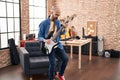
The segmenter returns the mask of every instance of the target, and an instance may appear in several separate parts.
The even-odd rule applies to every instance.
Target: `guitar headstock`
[[[76,16],[76,14],[74,14],[70,16],[65,17],[67,18],[60,19],[61,23],[68,23],[73,20]]]
[[[74,14],[71,16],[71,21],[78,15]]]

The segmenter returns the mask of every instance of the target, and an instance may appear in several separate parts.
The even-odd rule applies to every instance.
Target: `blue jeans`
[[[49,59],[49,74],[48,72],[49,76],[49,80],[53,80],[54,78],[54,74],[55,68],[58,68],[58,71],[61,76],[63,76],[64,72],[68,62],[68,57],[64,49],[56,48],[54,49],[53,49],[52,53],[48,55]],[[56,66],[56,60],[55,59],[57,58],[59,63],[57,67]]]

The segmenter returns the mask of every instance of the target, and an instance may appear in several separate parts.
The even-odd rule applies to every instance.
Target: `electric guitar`
[[[50,38],[50,43],[49,44],[45,43],[45,48],[47,49],[46,54],[50,54],[52,50],[52,49],[59,43],[55,41],[56,39],[60,34],[60,33],[64,28],[65,27],[61,27],[56,33],[53,37]],[[76,15],[77,14],[74,14],[65,21],[63,22],[68,23],[73,20]]]

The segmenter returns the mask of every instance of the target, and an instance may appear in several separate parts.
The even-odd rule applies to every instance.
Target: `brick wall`
[[[7,66],[11,64],[10,56],[9,49],[4,49],[6,50],[0,50],[0,68]]]
[[[103,35],[104,39],[104,48],[107,49],[113,49],[120,50],[120,33],[119,35],[120,29],[120,18],[119,20],[120,14],[119,16],[120,12],[120,7],[119,3],[120,5],[120,0],[56,0],[56,3],[59,7],[60,5],[61,11],[61,16],[63,16],[64,17],[69,15],[69,16],[73,14],[77,14],[77,17],[71,22],[69,26],[74,25],[77,30],[78,33],[81,37],[81,27],[85,27],[86,30],[87,25],[87,21],[97,21],[97,35]]]
[[[20,0],[21,2],[21,6],[20,4],[21,8],[21,40],[24,33],[25,34],[29,33],[29,0]]]

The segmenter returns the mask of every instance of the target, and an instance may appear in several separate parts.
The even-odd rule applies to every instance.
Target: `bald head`
[[[52,6],[51,10],[51,14],[53,12],[55,12],[60,15],[60,10],[58,6]]]

